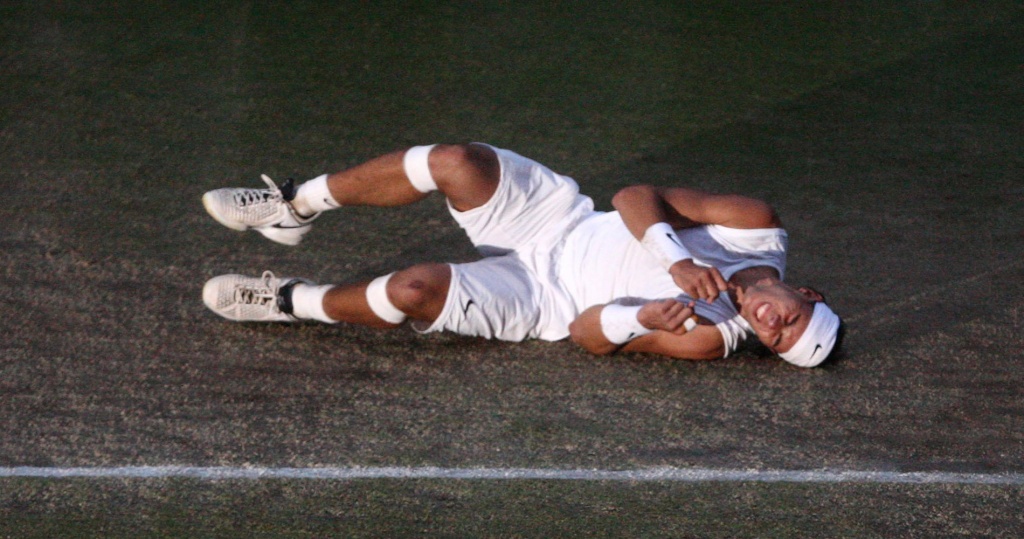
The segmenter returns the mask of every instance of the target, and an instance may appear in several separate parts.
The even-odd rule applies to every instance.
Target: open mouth
[[[764,303],[758,307],[755,311],[755,317],[759,322],[763,322],[763,319],[768,310],[772,307],[767,303]]]

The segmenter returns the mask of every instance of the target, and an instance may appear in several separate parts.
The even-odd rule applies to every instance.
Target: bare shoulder
[[[733,228],[744,229],[781,228],[782,224],[774,207],[765,201],[742,195],[731,194],[727,195],[709,195],[716,200],[712,202],[721,206],[722,220],[719,224]]]
[[[661,197],[672,207],[678,210],[681,215],[693,222],[703,224],[714,224],[741,229],[781,228],[781,222],[774,208],[766,201],[740,194],[718,194],[690,188],[675,187],[660,189]]]

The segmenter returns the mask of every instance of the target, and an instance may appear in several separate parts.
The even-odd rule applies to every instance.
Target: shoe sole
[[[254,229],[268,239],[277,243],[290,246],[296,246],[301,242],[303,234],[308,231],[310,226],[292,229],[281,229],[270,227],[262,227]]]
[[[247,225],[234,221],[230,221],[223,217],[216,209],[215,198],[212,192],[207,192],[202,199],[203,205],[207,212],[212,217],[218,222],[227,228],[239,231],[245,231],[249,229]]]

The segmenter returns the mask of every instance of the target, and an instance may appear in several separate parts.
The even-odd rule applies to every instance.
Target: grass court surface
[[[1017,2],[672,3],[646,0],[632,3],[450,2],[0,2],[0,180],[6,203],[0,206],[0,468],[60,471],[78,467],[333,468],[604,470],[818,470],[1015,477],[1024,472],[1024,141],[1024,8]],[[368,278],[418,261],[471,259],[473,252],[436,196],[403,210],[346,209],[323,216],[300,248],[289,248],[220,227],[202,211],[201,193],[221,186],[260,186],[259,174],[307,179],[410,144],[483,141],[515,150],[576,179],[604,210],[616,189],[632,183],[678,184],[761,196],[776,206],[791,236],[787,281],[821,287],[849,325],[846,358],[820,369],[802,370],[752,350],[725,360],[697,364],[637,355],[595,359],[566,342],[509,344],[400,330],[389,334],[345,326],[231,324],[204,310],[201,283],[219,273],[273,271],[329,283]],[[620,536],[625,537],[1017,537],[1024,526],[1021,483],[808,482],[401,478],[332,479],[149,477],[35,477],[12,472],[0,478],[0,537]]]

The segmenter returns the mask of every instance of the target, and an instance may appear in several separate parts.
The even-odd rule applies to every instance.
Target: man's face
[[[751,326],[763,344],[777,354],[789,351],[802,335],[810,322],[814,309],[814,301],[821,299],[819,295],[808,289],[795,289],[781,282],[765,280],[747,288],[742,295],[740,314]]]

